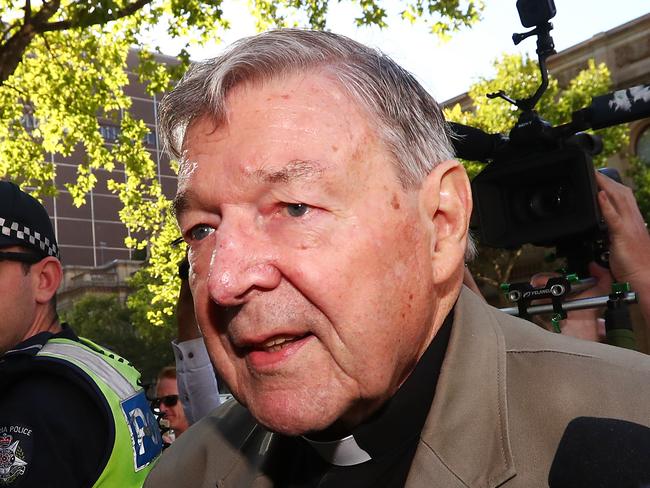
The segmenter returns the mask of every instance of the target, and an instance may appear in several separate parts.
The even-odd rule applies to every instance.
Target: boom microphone
[[[650,428],[636,423],[610,418],[578,417],[569,423],[561,439],[549,473],[549,488],[650,488]]]
[[[601,96],[593,97],[592,102],[589,106],[573,113],[571,122],[557,128],[560,133],[573,133],[591,128],[600,129],[645,118],[650,116],[650,84],[646,84],[615,91]]]
[[[609,94],[596,97],[593,98],[591,106],[591,115],[590,120],[594,129],[598,129],[629,122],[650,116],[650,85],[638,85],[638,86],[616,91]]]

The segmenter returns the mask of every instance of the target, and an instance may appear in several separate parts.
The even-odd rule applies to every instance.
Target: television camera
[[[567,259],[567,272],[587,277],[587,263],[594,261],[606,266],[608,258],[607,230],[598,205],[593,159],[602,149],[601,138],[583,131],[590,129],[600,129],[629,122],[650,116],[650,84],[620,90],[594,98],[589,106],[573,113],[571,122],[554,127],[538,115],[534,108],[548,86],[547,58],[555,52],[550,20],[557,13],[553,0],[517,0],[517,7],[522,24],[533,29],[521,34],[512,34],[515,45],[532,36],[537,36],[537,52],[541,74],[541,84],[530,98],[514,100],[502,92],[488,94],[488,98],[502,98],[522,111],[515,125],[507,135],[486,133],[479,129],[450,122],[453,143],[457,156],[464,159],[482,162],[488,164],[472,181],[474,208],[471,225],[472,230],[482,244],[497,248],[514,249],[524,244],[556,248],[556,255]],[[556,319],[565,318],[568,309],[602,306],[605,302],[590,300],[580,303],[563,301],[576,283],[572,274],[563,276],[560,283],[551,283],[541,289],[534,289],[529,284],[507,285],[505,292],[518,306],[505,310],[509,313],[526,316],[536,313],[555,312]],[[622,287],[604,300],[609,304],[613,299],[623,303],[635,301],[635,294]],[[552,304],[530,307],[530,301],[545,297],[552,299]],[[613,177],[612,170],[604,169],[605,174]]]

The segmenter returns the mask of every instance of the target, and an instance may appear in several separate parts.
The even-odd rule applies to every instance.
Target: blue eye
[[[306,214],[309,209],[308,205],[301,203],[294,203],[290,204],[287,204],[286,208],[289,215],[293,217],[300,217]]]
[[[202,224],[194,227],[189,231],[190,238],[195,241],[199,241],[211,234],[214,230],[213,228],[207,225]]]

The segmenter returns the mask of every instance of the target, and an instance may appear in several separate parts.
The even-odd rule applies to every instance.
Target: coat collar
[[[506,391],[506,366],[505,341],[492,310],[486,303],[464,286],[456,306],[451,336],[431,409],[421,434],[421,441],[413,461],[410,474],[406,484],[406,488],[418,488],[432,485],[449,486],[496,487],[516,474],[508,434]]]

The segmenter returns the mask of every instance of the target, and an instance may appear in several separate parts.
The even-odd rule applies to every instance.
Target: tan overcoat
[[[650,356],[547,332],[529,323],[507,315],[486,304],[465,287],[456,305],[452,332],[432,406],[426,421],[406,484],[406,488],[445,487],[547,487],[548,473],[562,433],[570,420],[579,416],[614,417],[650,426]],[[272,451],[278,437],[257,424],[245,408],[232,401],[220,407],[189,430],[165,452],[145,483],[146,488],[210,487],[214,488],[273,487],[265,473],[264,462]]]

